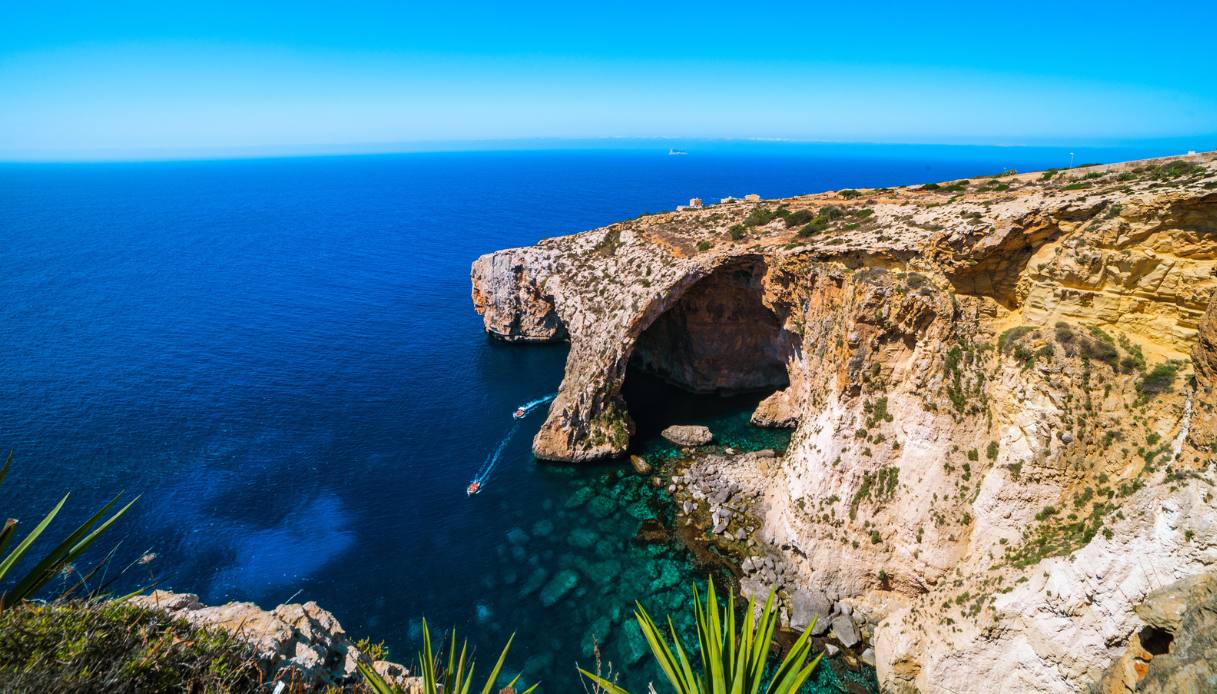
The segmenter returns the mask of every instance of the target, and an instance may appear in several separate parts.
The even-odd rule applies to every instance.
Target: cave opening
[[[1142,647],[1151,654],[1156,656],[1167,654],[1173,641],[1173,634],[1165,629],[1153,626],[1146,626],[1140,632],[1139,637]]]
[[[763,303],[765,266],[762,259],[737,261],[718,268],[688,288],[686,292],[638,337],[621,390],[640,439],[652,436],[671,424],[704,423],[743,413],[750,414],[765,397],[788,386],[787,362],[796,343],[793,335],[785,330],[779,317]]]

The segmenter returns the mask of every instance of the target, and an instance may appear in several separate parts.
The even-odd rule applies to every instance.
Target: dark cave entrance
[[[762,302],[765,265],[759,258],[725,264],[691,286],[669,309],[662,314],[639,336],[628,367],[622,393],[640,438],[651,437],[670,424],[703,422],[746,409],[750,412],[767,396],[788,386],[787,362],[795,343],[794,336],[783,329],[781,319]]]
[[[1142,647],[1152,655],[1163,655],[1169,653],[1171,645],[1173,641],[1173,634],[1166,630],[1152,626],[1146,626],[1141,631],[1139,636]]]

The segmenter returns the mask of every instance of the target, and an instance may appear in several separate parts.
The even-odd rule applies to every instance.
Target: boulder
[[[798,590],[790,598],[791,618],[790,624],[793,629],[800,631],[807,629],[813,619],[817,619],[817,627],[823,621],[823,629],[827,630],[828,616],[832,609],[832,603],[824,594],[817,591],[803,590]]]
[[[708,427],[697,425],[674,425],[662,430],[661,436],[671,442],[681,446],[693,447],[707,445],[713,440],[713,435]]]
[[[832,619],[831,625],[832,635],[846,647],[852,648],[861,642],[861,637],[853,620],[848,614],[841,614]]]
[[[867,647],[860,656],[860,661],[865,664],[871,667],[875,667],[876,662],[875,657],[875,653],[873,647]]]

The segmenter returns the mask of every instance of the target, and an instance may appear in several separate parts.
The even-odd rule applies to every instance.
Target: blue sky
[[[1205,37],[1217,23],[1217,3],[1032,2],[1012,3],[641,3],[573,3],[247,2],[64,2],[8,3],[0,23],[0,159],[140,157],[166,153],[427,147],[446,142],[527,138],[778,138],[800,140],[997,144],[1065,144],[1123,143],[1217,133],[1217,61]]]

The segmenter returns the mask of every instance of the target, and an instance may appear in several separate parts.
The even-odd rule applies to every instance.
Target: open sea
[[[687,147],[688,156],[668,156],[666,143],[653,149],[422,154],[111,164],[0,164],[0,450],[13,449],[15,466],[0,491],[0,513],[33,523],[66,491],[73,491],[60,531],[121,490],[142,498],[103,544],[120,541],[115,567],[151,550],[158,558],[127,576],[128,585],[155,573],[163,588],[198,593],[205,602],[314,600],[335,613],[349,634],[383,640],[396,660],[410,664],[419,645],[421,617],[440,632],[454,626],[475,644],[486,667],[510,633],[518,634],[507,666],[548,692],[580,692],[575,663],[591,668],[594,643],[637,692],[654,676],[630,613],[637,598],[656,614],[688,615],[689,582],[703,579],[682,547],[633,543],[641,521],[666,514],[665,498],[621,462],[580,467],[537,464],[528,447],[545,414],[542,405],[514,428],[513,409],[558,389],[566,346],[509,346],[487,339],[470,304],[469,268],[478,255],[702,199],[753,193],[774,197],[841,188],[907,184],[1068,165],[1065,149],[847,145]],[[693,397],[654,384],[628,383],[632,411],[643,427],[635,446],[660,461],[675,454],[654,436],[665,423],[708,422],[722,441],[744,448],[783,447],[784,434],[753,429],[746,422],[755,398]],[[1078,163],[1122,160],[1177,152],[1109,149],[1076,152]],[[480,496],[466,498],[465,485],[499,448],[502,452]],[[823,667],[813,690],[834,692],[842,680]]]

